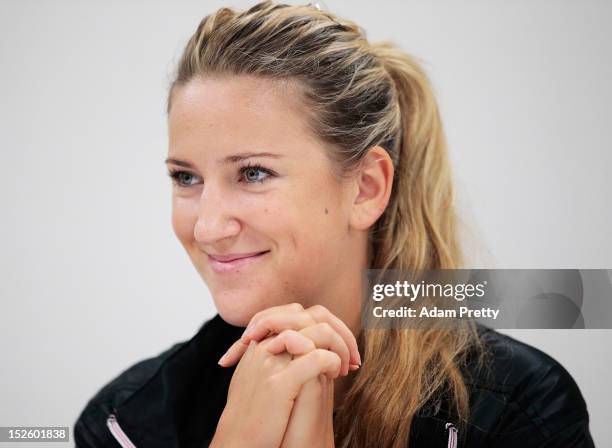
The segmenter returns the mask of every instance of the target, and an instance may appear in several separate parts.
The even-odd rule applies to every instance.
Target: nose
[[[198,217],[194,229],[194,239],[204,247],[216,244],[220,241],[233,237],[239,234],[241,227],[240,223],[233,214],[233,207],[234,201],[230,194],[225,194],[211,183],[203,187],[198,207]]]

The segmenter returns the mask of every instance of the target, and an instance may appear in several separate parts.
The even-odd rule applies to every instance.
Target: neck
[[[366,242],[355,253],[343,258],[342,272],[327,285],[325,297],[319,296],[315,302],[325,306],[333,314],[345,323],[357,340],[362,329],[361,318],[362,296],[363,298],[362,282],[363,269],[366,269]],[[334,379],[334,409],[337,409],[351,385],[357,371],[349,371],[349,375]],[[346,263],[346,260],[352,260],[352,263]],[[339,277],[343,281],[338,281]]]

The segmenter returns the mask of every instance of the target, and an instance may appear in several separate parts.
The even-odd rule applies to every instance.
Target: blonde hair
[[[261,2],[242,12],[221,8],[203,19],[185,47],[169,90],[167,108],[170,113],[173,89],[201,76],[251,75],[294,82],[298,86],[312,132],[328,145],[330,159],[341,176],[356,167],[372,146],[379,145],[387,150],[393,162],[395,173],[389,205],[369,233],[369,267],[373,269],[391,269],[406,270],[462,267],[462,256],[457,234],[451,175],[444,134],[435,98],[426,75],[415,59],[389,42],[370,44],[363,30],[354,23],[310,6],[276,4],[269,0]],[[417,411],[428,403],[440,403],[443,397],[450,397],[451,406],[459,419],[465,423],[469,414],[469,393],[462,371],[470,348],[481,346],[475,325],[465,324],[463,329],[363,330],[359,336],[363,362],[334,417],[337,447],[407,447],[411,423]]]

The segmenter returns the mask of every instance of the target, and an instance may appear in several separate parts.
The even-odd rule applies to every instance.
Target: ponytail
[[[404,270],[458,268],[462,263],[462,254],[457,240],[452,182],[444,132],[437,104],[427,76],[415,60],[389,43],[371,45],[373,52],[381,61],[392,80],[400,116],[401,127],[392,196],[386,210],[374,227],[371,237],[372,269],[391,269]],[[441,406],[441,397],[448,397],[456,418],[465,423],[469,413],[469,393],[461,371],[470,348],[479,344],[475,327],[466,323],[460,330],[420,329],[362,330],[360,341],[364,355],[364,364],[359,371],[336,416],[335,429],[341,441],[340,448],[379,446],[398,448],[408,446],[411,422],[418,410],[427,405]]]

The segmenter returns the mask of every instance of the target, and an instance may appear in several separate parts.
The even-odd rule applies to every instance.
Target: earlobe
[[[387,151],[378,145],[370,149],[362,161],[361,165],[354,178],[356,194],[352,206],[351,226],[356,229],[361,230],[365,230],[373,225],[383,213],[389,201],[393,180],[394,170],[392,161]]]

